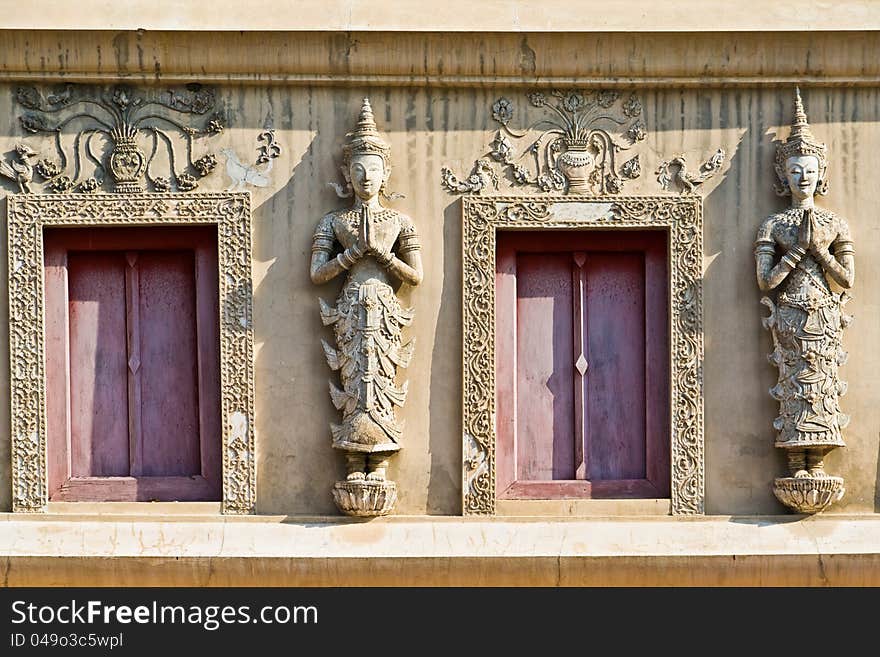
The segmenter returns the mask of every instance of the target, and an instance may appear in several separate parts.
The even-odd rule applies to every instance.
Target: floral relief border
[[[255,511],[256,487],[254,431],[254,397],[250,191],[213,193],[11,195],[8,199],[8,258],[13,512],[46,512],[48,502],[44,352],[44,275],[43,228],[47,226],[92,226],[217,225],[218,236],[223,487],[222,491],[222,512],[226,514],[249,514]]]
[[[567,230],[661,228],[669,231],[671,394],[671,510],[673,515],[699,515],[704,513],[703,324],[702,312],[702,200],[691,197],[596,196],[540,198],[542,197],[463,197],[463,515],[494,515],[495,509],[496,420],[495,415],[495,301],[496,231],[500,229],[563,229]]]

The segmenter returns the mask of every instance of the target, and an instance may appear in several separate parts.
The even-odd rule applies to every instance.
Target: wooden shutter
[[[216,231],[210,228],[49,229],[45,237],[47,425],[50,500],[62,501],[219,500],[220,492],[219,330]]]
[[[613,498],[668,497],[670,479],[668,297],[666,233],[662,231],[581,231],[573,232],[499,232],[496,279],[497,465],[499,497],[503,499]]]

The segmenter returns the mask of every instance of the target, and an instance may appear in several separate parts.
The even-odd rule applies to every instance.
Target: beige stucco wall
[[[126,80],[157,84],[204,79],[214,84],[229,113],[229,129],[211,141],[210,149],[231,148],[244,160],[254,161],[259,131],[272,126],[284,152],[273,164],[268,188],[252,188],[258,514],[335,515],[329,487],[343,474],[341,459],[329,446],[328,423],[336,417],[327,394],[328,371],[318,338],[332,338],[319,319],[317,297],[334,298],[339,285],[313,286],[308,275],[311,234],[322,213],[345,205],[325,183],[338,180],[339,145],[355,119],[362,96],[370,95],[378,123],[393,146],[392,190],[406,195],[392,205],[414,218],[423,243],[424,284],[401,294],[418,312],[409,334],[417,339],[408,399],[400,417],[406,422],[404,449],[392,462],[390,476],[399,483],[398,515],[456,515],[461,513],[461,215],[459,199],[440,188],[440,167],[447,166],[464,176],[492,139],[491,105],[500,95],[512,99],[518,113],[511,127],[523,126],[540,112],[530,107],[524,94],[548,80],[587,86],[627,86],[642,98],[649,136],[641,146],[643,177],[626,187],[627,194],[663,194],[653,172],[660,161],[683,153],[694,166],[722,146],[728,155],[721,173],[704,185],[705,477],[707,514],[740,516],[786,513],[770,492],[771,480],[784,472],[782,457],[772,446],[775,405],[767,393],[776,373],[766,359],[771,337],[760,325],[764,313],[755,281],[752,243],[761,218],[786,206],[772,191],[774,138],[787,135],[794,83],[800,83],[814,133],[829,145],[831,190],[820,204],[848,218],[856,244],[857,280],[848,309],[856,318],[843,337],[851,359],[841,371],[850,388],[841,404],[853,419],[845,434],[848,445],[827,457],[828,471],[846,478],[847,495],[826,514],[873,514],[880,504],[880,406],[877,402],[880,345],[880,234],[875,227],[872,172],[880,166],[880,100],[875,33],[792,34],[778,41],[773,34],[713,35],[433,35],[343,34],[204,35],[77,33],[9,33],[0,51],[0,152],[6,156],[20,138],[39,148],[48,144],[21,131],[13,92],[19,83],[66,80],[112,82],[123,72]],[[9,394],[0,394],[0,510],[10,510]],[[201,183],[204,190],[230,187],[221,156],[219,169]],[[0,339],[0,361],[8,362],[8,342]],[[8,370],[0,367],[0,388],[8,390]],[[0,303],[0,320],[7,317],[6,303]],[[2,195],[14,187],[2,180]]]
[[[796,0],[778,0],[771,4],[750,0],[737,3],[708,3],[704,0],[677,0],[674,4],[661,5],[651,0],[581,0],[575,8],[565,0],[485,0],[478,4],[464,0],[451,0],[431,7],[429,12],[408,0],[302,0],[290,5],[280,5],[274,0],[254,0],[245,6],[234,0],[216,0],[209,6],[166,0],[130,0],[123,5],[99,0],[83,0],[76,5],[59,6],[51,0],[33,0],[3,18],[3,25],[13,29],[177,30],[192,31],[223,30],[311,31],[320,30],[348,31],[393,30],[403,32],[621,32],[780,31],[869,30],[880,27],[880,15],[869,0],[818,0],[807,5]]]

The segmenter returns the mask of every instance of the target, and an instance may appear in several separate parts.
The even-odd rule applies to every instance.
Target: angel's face
[[[794,199],[801,200],[812,197],[815,193],[819,179],[819,162],[817,157],[812,155],[790,156],[786,161],[785,172],[788,185]]]
[[[349,168],[350,180],[355,193],[363,201],[373,200],[379,193],[386,178],[386,167],[381,156],[373,154],[361,154],[352,156]]]

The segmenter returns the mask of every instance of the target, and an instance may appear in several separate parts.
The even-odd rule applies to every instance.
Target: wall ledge
[[[771,32],[735,32],[647,33],[643,32],[541,33],[388,32],[276,31],[207,32],[193,31],[122,31],[42,29],[17,30],[0,28],[0,81],[14,82],[167,84],[197,81],[208,84],[235,84],[307,86],[482,88],[497,86],[532,89],[536,87],[670,87],[675,88],[809,86],[877,86],[880,82],[880,30]]]
[[[47,514],[28,516],[1,514],[0,519],[0,580],[6,586],[875,586],[880,585],[880,516],[763,516],[558,518],[479,518],[400,516],[360,521],[337,517],[303,519],[289,516],[114,516]]]

